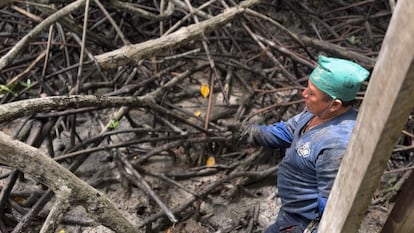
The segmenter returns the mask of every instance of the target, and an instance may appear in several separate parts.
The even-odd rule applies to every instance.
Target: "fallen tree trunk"
[[[153,97],[110,97],[87,95],[82,95],[76,96],[58,96],[43,98],[37,98],[13,102],[6,104],[0,105],[0,122],[9,121],[19,117],[28,116],[35,113],[44,111],[59,110],[71,108],[77,108],[97,106],[101,108],[125,106],[133,106],[137,107],[142,106],[149,106],[155,103]]]
[[[188,44],[189,42],[202,36],[206,33],[208,33],[231,21],[235,17],[245,12],[247,8],[259,3],[261,0],[248,0],[235,7],[231,8],[223,13],[210,19],[203,21],[198,24],[194,24],[179,30],[171,34],[155,39],[132,45],[127,45],[119,49],[107,53],[101,54],[95,57],[102,68],[114,68],[132,63],[133,64],[137,63],[142,59],[149,57],[154,54],[156,54],[163,50],[168,49],[176,48],[182,45]]]
[[[73,201],[83,206],[93,219],[116,232],[135,233],[139,232],[138,227],[131,223],[122,215],[114,204],[102,193],[90,186],[84,181],[80,179],[61,165],[37,149],[17,140],[14,140],[4,133],[0,132],[0,158],[0,162],[7,165],[15,168],[26,174],[31,176],[38,181],[51,189],[58,195],[65,195],[70,189],[70,195],[69,204]]]

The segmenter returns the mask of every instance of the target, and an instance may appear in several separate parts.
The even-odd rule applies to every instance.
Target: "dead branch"
[[[0,3],[0,8],[5,6],[6,5],[10,4],[12,1],[13,0],[1,0]]]
[[[94,106],[98,104],[102,107],[112,107],[129,105],[132,106],[150,106],[154,104],[152,98],[132,97],[115,97],[93,96],[80,95],[78,96],[67,96],[69,97],[61,96],[51,97],[32,99],[13,102],[8,104],[0,105],[0,122],[16,119],[16,118],[31,115],[36,112],[45,111],[58,110],[70,108],[78,108]]]
[[[178,222],[177,218],[175,217],[173,213],[161,200],[139,173],[139,172],[135,170],[131,163],[125,158],[125,155],[120,154],[118,149],[116,153],[117,160],[118,159],[120,159],[125,166],[125,168],[123,168],[127,171],[125,173],[129,175],[128,177],[132,176],[129,180],[134,183],[139,187],[145,191],[159,206],[165,213],[171,222],[174,223]]]
[[[260,2],[260,0],[246,0],[237,7],[232,8],[219,15],[207,20],[203,21],[198,24],[191,25],[187,27],[184,27],[175,32],[163,37],[138,44],[127,46],[121,48],[107,53],[101,54],[96,56],[96,60],[98,61],[102,68],[112,68],[122,66],[128,64],[137,64],[142,59],[149,57],[166,49],[176,48],[198,38],[199,38],[204,34],[208,33],[227,23],[235,17],[245,12],[246,8],[250,7]]]
[[[173,210],[174,212],[178,213],[182,212],[186,209],[193,203],[197,200],[207,195],[213,190],[220,186],[224,183],[232,181],[234,179],[242,177],[248,177],[256,179],[260,179],[265,177],[269,175],[270,174],[274,174],[278,168],[278,166],[267,169],[268,170],[257,172],[244,173],[235,173],[231,175],[222,178],[213,183],[209,184],[197,193],[197,195],[191,198],[190,198],[180,205]],[[163,215],[159,212],[145,219],[143,225],[149,224],[150,223],[156,220],[161,217]]]
[[[40,231],[40,233],[52,233],[56,231],[57,226],[60,222],[62,216],[65,212],[70,206],[69,201],[68,203],[69,198],[70,200],[71,190],[64,186],[63,186],[60,192],[56,195],[56,199],[54,204],[42,227]]]
[[[68,14],[80,7],[84,4],[84,0],[77,0],[58,11],[40,23],[29,33],[24,37],[5,55],[0,58],[0,71],[5,67],[10,64],[10,62],[18,56],[33,38],[43,30],[44,30],[59,19],[59,18],[63,17]]]
[[[134,233],[138,232],[137,228],[124,217],[110,200],[103,194],[94,189],[81,180],[72,173],[38,150],[27,145],[19,141],[13,140],[7,135],[0,133],[0,144],[3,149],[0,152],[0,162],[16,168],[25,173],[30,174],[36,179],[50,188],[56,193],[66,192],[61,188],[66,187],[73,191],[69,202],[83,200],[82,204],[91,216],[97,221],[111,229],[117,232],[123,232]],[[15,155],[12,157],[8,156],[11,154]]]
[[[376,61],[376,59],[371,58],[364,55],[360,53],[351,51],[347,49],[337,45],[324,41],[312,38],[305,36],[300,36],[301,40],[307,46],[311,46],[321,50],[324,51],[334,54],[337,56],[350,59],[359,61],[360,63],[366,67],[373,68],[374,65]]]
[[[43,194],[33,206],[20,220],[13,230],[12,233],[17,233],[25,231],[29,226],[30,222],[34,219],[41,210],[50,200],[53,197],[54,193],[50,190],[49,190]]]
[[[153,20],[160,19],[160,17],[159,16],[145,10],[136,5],[137,4],[121,1],[115,0],[111,0],[110,3],[113,7],[128,11],[133,12],[131,13],[137,14],[147,19]],[[162,17],[167,17],[170,15],[167,13]],[[171,4],[169,4],[170,7],[174,6]]]

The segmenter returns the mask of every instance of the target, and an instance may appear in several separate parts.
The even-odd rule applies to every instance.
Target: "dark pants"
[[[302,233],[310,222],[311,221],[307,219],[300,216],[296,214],[287,213],[281,208],[277,217],[276,221],[265,230],[264,233]]]

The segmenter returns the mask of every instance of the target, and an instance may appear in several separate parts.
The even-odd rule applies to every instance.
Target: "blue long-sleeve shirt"
[[[310,220],[320,217],[323,211],[343,156],[350,138],[357,114],[355,110],[351,108],[348,112],[315,127],[302,134],[302,130],[314,115],[306,110],[285,122],[280,122],[267,126],[255,126],[256,133],[250,138],[250,141],[265,147],[276,148],[287,148],[286,153],[279,167],[277,182],[279,195],[281,199],[283,208],[287,212],[298,214]]]

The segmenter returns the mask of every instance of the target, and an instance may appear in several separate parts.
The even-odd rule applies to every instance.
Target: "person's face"
[[[332,100],[327,100],[327,99],[325,95],[322,91],[320,91],[309,79],[307,88],[302,92],[302,95],[305,101],[305,105],[306,105],[308,111],[315,115],[319,115],[317,116],[324,115],[326,111],[327,112],[332,105]]]

